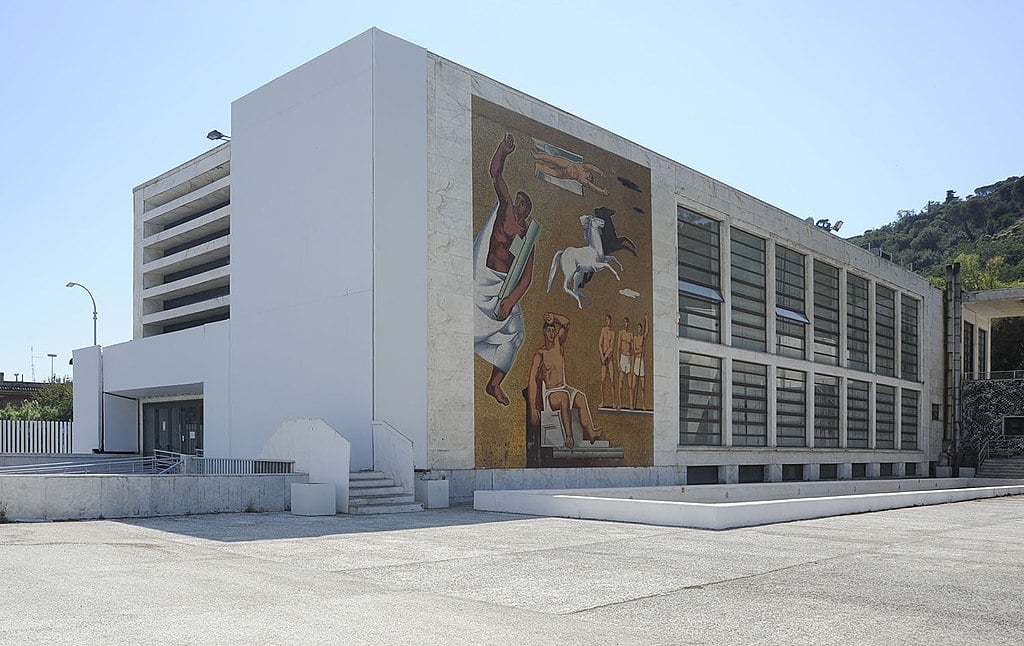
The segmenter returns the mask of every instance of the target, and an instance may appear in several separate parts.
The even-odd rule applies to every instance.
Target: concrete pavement
[[[0,644],[654,644],[725,643],[822,644],[937,643],[988,644],[1024,643],[1024,613],[1020,601],[1024,570],[1024,497],[1018,496],[713,532],[609,522],[515,516],[455,508],[379,517],[296,517],[289,514],[227,514],[130,520],[0,525]]]

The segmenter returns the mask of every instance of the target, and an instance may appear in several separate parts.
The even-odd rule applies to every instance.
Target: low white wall
[[[474,508],[478,510],[546,516],[632,522],[656,525],[689,527],[716,530],[925,505],[941,504],[975,499],[1024,494],[1024,483],[976,479],[940,480],[947,488],[915,491],[904,491],[738,502],[710,503],[644,499],[642,488],[634,493],[635,499],[604,495],[599,491],[477,491],[474,497]],[[951,488],[958,481],[962,488]]]
[[[412,440],[385,422],[376,420],[372,423],[373,457],[373,466],[375,470],[383,473],[390,478],[408,494],[414,493],[415,484],[414,479],[415,466],[414,461],[414,444]]]
[[[141,517],[227,512],[258,511],[284,511],[290,507],[290,484],[308,482],[307,473],[278,475],[201,476],[107,475],[86,474],[66,475],[0,475],[0,501],[8,519],[54,520]]]
[[[337,512],[347,513],[349,500],[349,478],[351,455],[351,443],[322,419],[299,419],[285,421],[266,442],[258,457],[264,459],[293,460],[295,470],[309,474],[309,483],[330,483],[335,485]]]

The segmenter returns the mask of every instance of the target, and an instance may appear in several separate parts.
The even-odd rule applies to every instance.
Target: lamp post
[[[47,355],[51,360],[51,382],[55,381],[54,366],[54,360],[58,355],[54,353],[48,353]]]
[[[80,287],[86,291],[92,301],[93,309],[93,346],[97,346],[97,313],[95,300],[90,290],[80,283],[74,282],[67,282],[66,287],[70,288],[76,286]]]

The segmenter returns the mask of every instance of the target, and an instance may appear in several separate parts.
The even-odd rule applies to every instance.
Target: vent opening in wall
[[[739,470],[738,479],[739,483],[761,483],[765,481],[765,469],[764,465],[740,465]]]
[[[782,467],[782,481],[799,481],[803,480],[803,476],[804,464],[784,464]]]
[[[1003,421],[1003,434],[1009,436],[1024,436],[1024,416],[1004,416]]]
[[[714,484],[718,484],[719,481],[718,476],[719,466],[689,466],[687,469],[687,485]]]

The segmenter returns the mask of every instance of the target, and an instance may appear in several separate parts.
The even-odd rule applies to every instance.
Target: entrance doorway
[[[194,455],[203,451],[203,399],[193,400],[156,402],[143,404],[143,455],[152,455],[154,450],[161,450]]]

